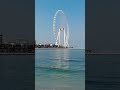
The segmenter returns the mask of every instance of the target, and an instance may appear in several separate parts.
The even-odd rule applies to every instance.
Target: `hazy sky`
[[[54,14],[55,14],[57,10],[63,10],[66,16],[67,16],[70,32],[69,42],[70,46],[72,46],[76,48],[85,48],[85,0],[35,0],[35,34],[36,42],[39,43],[55,43],[55,41],[53,31],[53,20]]]

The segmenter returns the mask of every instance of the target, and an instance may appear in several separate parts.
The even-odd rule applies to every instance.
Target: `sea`
[[[85,60],[86,69],[85,72],[86,72],[85,75],[85,84],[86,90],[120,90],[120,54],[114,54],[110,53],[112,54],[102,54],[88,55],[84,56],[86,57]]]
[[[17,54],[5,53],[7,54],[0,54],[0,81],[1,85],[0,86],[0,90],[34,90],[35,88],[35,72],[34,70],[35,64],[34,53],[33,55],[31,54],[32,55],[28,54],[19,54],[15,55]]]
[[[85,50],[83,49],[36,49],[35,52],[35,90],[85,90]]]
[[[91,55],[85,55],[85,54],[84,50],[76,49],[37,49],[34,57],[34,53],[33,55],[17,55],[13,54],[13,55],[0,54],[0,82],[2,85],[0,86],[0,90],[50,90],[100,90],[120,90],[120,54],[115,54]],[[35,88],[34,86],[35,83]]]

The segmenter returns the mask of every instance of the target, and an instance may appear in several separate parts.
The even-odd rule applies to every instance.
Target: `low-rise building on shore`
[[[61,45],[49,44],[37,44],[36,43],[35,48],[67,48],[69,47],[65,47]]]
[[[1,41],[0,46],[0,53],[34,53],[35,51],[35,43],[33,42],[22,39],[17,39],[14,41],[4,41],[3,43],[2,36],[3,35],[0,35],[1,39],[0,37],[0,43]]]
[[[31,44],[15,44],[11,43],[13,44],[10,43],[8,44],[0,44],[0,52],[8,53],[12,52],[10,53],[34,53],[35,47],[35,45]]]

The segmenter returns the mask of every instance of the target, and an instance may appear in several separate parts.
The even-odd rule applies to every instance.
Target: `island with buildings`
[[[65,47],[62,45],[50,44],[35,44],[35,48],[74,48],[72,47]]]
[[[13,54],[17,53],[16,54],[20,53],[18,54],[27,53],[25,54],[30,53],[28,54],[33,53],[35,52],[35,43],[32,41],[28,41],[23,39],[19,39],[12,41],[3,41],[3,35],[0,35],[0,54],[7,53],[15,53]]]
[[[35,48],[74,48],[72,47],[65,47],[62,45],[48,44],[36,44],[36,42],[34,41],[30,41],[23,39],[18,39],[11,41],[3,41],[3,35],[0,35],[0,54],[7,53],[20,53],[18,54],[26,53],[24,54],[31,53],[35,53]]]

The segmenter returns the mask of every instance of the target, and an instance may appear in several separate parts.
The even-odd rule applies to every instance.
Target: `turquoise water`
[[[36,50],[35,55],[35,89],[38,90],[85,90],[85,54],[84,50],[76,49],[38,49],[40,50]]]

